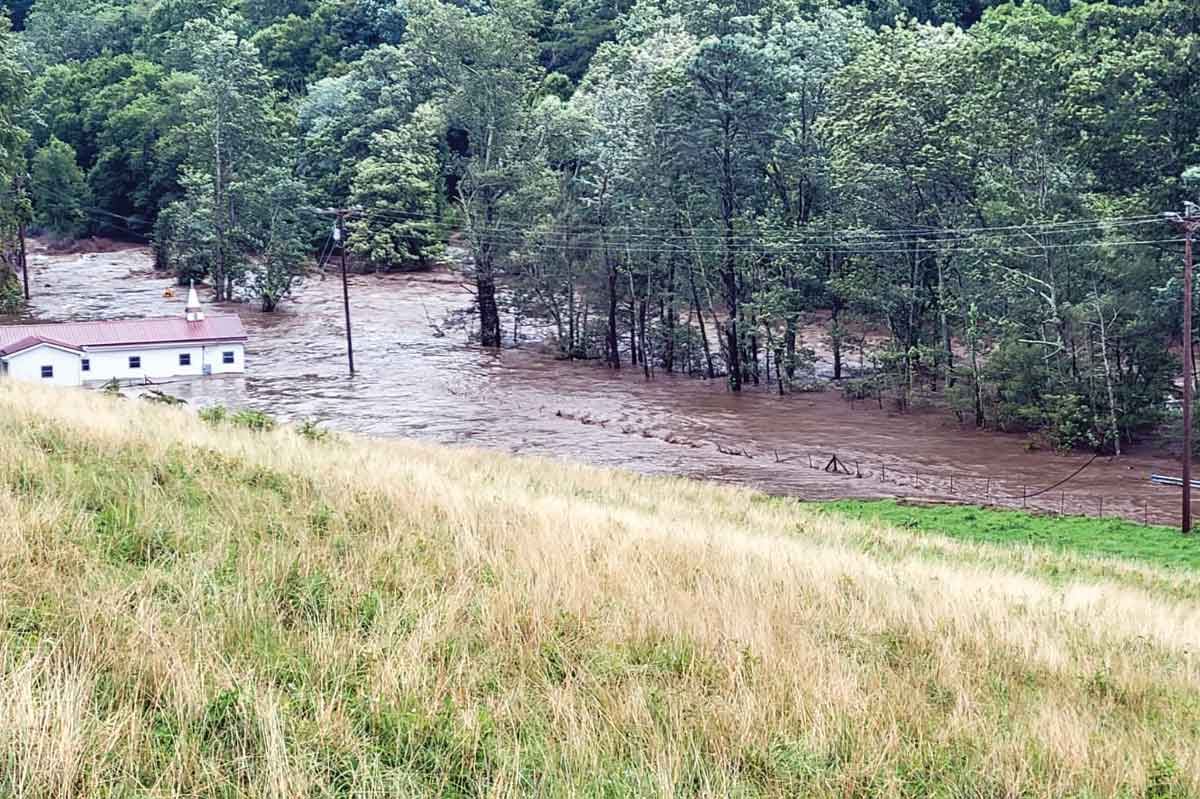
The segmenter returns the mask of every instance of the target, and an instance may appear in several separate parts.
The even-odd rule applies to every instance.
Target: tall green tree
[[[422,114],[398,130],[377,133],[370,147],[371,154],[357,165],[351,195],[351,206],[366,210],[350,224],[350,248],[378,268],[409,267],[427,268],[442,251],[443,232],[440,218],[443,193],[437,136],[443,128],[436,114]]]
[[[31,190],[35,211],[34,222],[59,238],[76,238],[86,231],[88,219],[87,209],[90,204],[85,176],[76,162],[76,155],[73,148],[53,137],[48,144],[35,153],[31,167]]]
[[[408,48],[422,78],[429,81],[434,97],[444,111],[449,132],[457,139],[453,162],[454,192],[471,250],[470,272],[474,280],[482,346],[501,346],[500,314],[497,299],[497,282],[503,256],[513,239],[508,230],[523,223],[521,207],[511,201],[525,177],[536,142],[529,121],[530,102],[540,83],[542,72],[536,61],[534,8],[524,0],[506,0],[479,14],[438,0],[420,0],[410,5]]]
[[[17,42],[10,30],[7,18],[0,14],[0,258],[4,268],[0,270],[0,304],[6,307],[21,301],[15,289],[14,270],[20,267],[22,255],[18,233],[19,229],[31,220],[32,210],[24,180],[26,168],[24,151],[29,134],[20,125],[29,81],[27,72],[20,62],[17,52]]]
[[[188,263],[204,262],[219,302],[233,297],[234,285],[246,277],[257,238],[251,233],[256,221],[252,212],[269,186],[270,168],[282,164],[290,169],[293,161],[287,123],[277,110],[269,76],[260,63],[255,49],[227,27],[201,19],[186,24],[180,55],[197,79],[181,101],[189,121],[174,133],[190,144],[183,167],[185,196],[157,237],[160,245],[170,252],[189,251]],[[204,229],[203,237],[193,234]]]

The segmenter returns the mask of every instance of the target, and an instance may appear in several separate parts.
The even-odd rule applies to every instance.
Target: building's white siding
[[[81,356],[44,344],[8,358],[7,374],[13,378],[46,382],[62,385],[99,384],[115,379],[122,382],[159,381],[174,378],[198,377],[206,374],[239,374],[245,371],[244,345],[240,343],[225,344],[149,345],[85,350]],[[54,366],[53,378],[41,379],[42,365]],[[232,353],[233,363],[225,363],[225,353]],[[181,364],[181,355],[188,355],[189,364]],[[136,367],[131,365],[131,357],[139,359]],[[88,368],[82,368],[86,359]]]
[[[210,345],[205,347],[204,362],[210,366],[212,374],[224,374],[243,373],[245,369],[245,360],[244,345],[239,342],[234,344]],[[225,353],[233,353],[233,364],[228,364],[224,362]]]
[[[41,344],[6,358],[6,374],[12,378],[58,385],[80,385],[80,363],[78,354],[45,344]],[[42,366],[52,367],[53,376],[49,378],[42,378]]]
[[[175,377],[201,376],[205,373],[204,366],[209,365],[211,374],[244,373],[244,345],[240,343],[222,345],[150,345],[139,347],[111,348],[85,351],[85,356],[90,358],[90,370],[83,375],[86,382],[106,382],[115,378],[120,381],[160,380]],[[232,352],[234,357],[233,365],[223,363],[225,352]],[[181,355],[189,355],[190,364],[181,364]],[[132,357],[140,359],[137,367],[131,366]]]

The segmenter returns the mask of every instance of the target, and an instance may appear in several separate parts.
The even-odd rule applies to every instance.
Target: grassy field
[[[598,797],[1188,797],[1200,793],[1200,572],[1036,547],[982,544],[857,521],[753,492],[405,442],[313,441],[290,428],[256,432],[146,403],[0,383],[0,797],[289,797],[498,796]]]
[[[1037,515],[1018,511],[953,505],[916,507],[891,500],[868,501],[845,500],[823,503],[824,507],[840,515],[863,520],[880,521],[900,528],[946,536],[962,540],[1003,544],[1026,544],[1091,555],[1133,559],[1160,566],[1200,569],[1200,536],[1183,536],[1177,528],[1144,525],[1114,518],[1099,519],[1080,516]]]

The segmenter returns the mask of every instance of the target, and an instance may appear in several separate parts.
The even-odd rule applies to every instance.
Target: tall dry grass
[[[95,395],[0,383],[0,797],[162,796],[745,796],[1179,797],[1200,795],[1200,582],[1196,575],[1029,550],[975,547],[849,523],[753,492],[419,444],[348,439],[313,443],[286,429],[266,434],[205,425],[188,413]]]

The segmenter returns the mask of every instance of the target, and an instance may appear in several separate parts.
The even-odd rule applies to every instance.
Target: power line
[[[1119,248],[1178,244],[1184,239],[1178,238],[1100,240],[1016,245],[1009,239],[991,243],[962,239],[947,239],[934,242],[911,241],[912,246],[898,246],[904,242],[886,241],[873,246],[868,243],[830,242],[781,245],[765,242],[727,247],[701,243],[686,237],[649,243],[623,237],[619,229],[610,233],[609,243],[625,253],[643,255],[676,254],[682,252],[697,254],[721,254],[732,251],[739,254],[772,255],[870,255],[911,254],[914,248],[961,253],[1000,253],[1012,255],[1039,255],[1048,250],[1072,250],[1094,248]],[[599,241],[583,242],[567,239],[544,238],[534,229],[524,235],[512,232],[490,233],[487,238],[493,243],[514,248],[522,248],[544,252],[595,252],[602,246]]]
[[[500,224],[489,226],[485,233],[491,241],[502,244],[530,246],[541,249],[591,251],[597,244],[580,242],[590,232],[600,232],[630,251],[642,253],[661,253],[684,249],[692,252],[809,253],[874,253],[909,252],[911,248],[885,249],[909,243],[918,248],[945,247],[962,252],[989,252],[1008,247],[1011,251],[1036,253],[1044,250],[1085,246],[1126,246],[1130,244],[1172,243],[1173,239],[1122,241],[1078,242],[1050,242],[1013,247],[1002,243],[1017,240],[1027,243],[1031,236],[1078,234],[1161,223],[1159,218],[1130,217],[1110,220],[1094,220],[1055,228],[1025,227],[1021,233],[999,233],[1016,230],[1019,226],[967,229],[943,229],[935,231],[940,237],[934,238],[927,233],[898,239],[895,231],[888,234],[893,238],[870,236],[857,232],[845,233],[833,239],[791,234],[782,239],[761,233],[734,235],[732,245],[719,233],[680,233],[677,229],[668,235],[653,233],[655,229],[636,226],[616,226],[607,229],[597,228]],[[438,217],[381,209],[358,210],[353,213],[368,222],[379,218],[439,222]],[[998,232],[994,237],[965,233],[972,230]],[[978,244],[977,239],[985,240],[982,246],[968,247],[963,243]]]
[[[1031,235],[1061,235],[1120,227],[1134,227],[1149,224],[1161,224],[1161,217],[1148,215],[1100,219],[1092,218],[1037,222],[1014,225],[949,228],[932,226],[875,230],[842,230],[836,232],[839,245],[843,240],[872,241],[892,239],[920,239],[926,241],[935,239],[994,233],[1003,237],[1027,237]],[[674,238],[725,241],[728,237],[723,233],[704,228],[704,232],[682,233],[679,228],[648,225],[621,225],[603,226],[592,223],[576,225],[523,225],[508,223],[498,223],[488,226],[488,230],[523,234],[534,232],[553,238],[566,238],[595,233],[607,233],[615,236],[624,232],[627,238]],[[405,221],[444,223],[444,219],[435,214],[408,212],[384,208],[359,209],[353,211],[354,216],[369,218],[387,218]],[[783,237],[792,243],[815,247],[826,247],[827,236],[835,235],[834,231],[812,235],[786,231]],[[748,233],[736,231],[731,237],[734,241],[751,240],[757,243],[771,235],[771,230]]]

